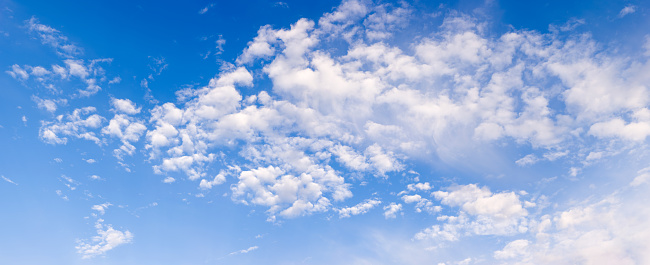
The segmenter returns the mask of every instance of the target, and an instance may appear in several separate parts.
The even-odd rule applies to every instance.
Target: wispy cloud
[[[16,185],[19,185],[13,181],[12,180],[8,178],[3,175],[1,176],[0,176],[3,180],[9,183]]]
[[[255,250],[258,249],[258,246],[254,246],[250,247],[246,249],[241,250],[230,253],[229,255],[230,255],[246,254],[247,253]]]
[[[620,18],[624,17],[628,15],[636,12],[636,6],[632,5],[627,5],[620,11],[618,17]]]
[[[71,58],[82,54],[83,50],[77,46],[69,42],[68,38],[59,31],[49,26],[40,23],[38,19],[34,17],[30,19],[25,21],[25,23],[30,32],[34,33],[38,36],[42,43],[50,46],[54,48],[58,54],[64,57]]]
[[[198,11],[198,13],[202,15],[203,14],[207,13],[209,10],[210,9],[216,5],[213,3],[210,4]]]

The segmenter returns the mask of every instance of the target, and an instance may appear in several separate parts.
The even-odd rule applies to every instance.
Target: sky
[[[84,1],[0,0],[0,260],[1,264],[588,264],[650,264],[650,84],[650,4],[646,1],[356,1],[193,1],[189,3],[166,1]]]

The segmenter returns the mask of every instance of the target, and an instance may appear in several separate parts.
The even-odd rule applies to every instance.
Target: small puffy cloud
[[[420,190],[423,191],[427,191],[433,188],[433,187],[429,182],[425,182],[423,183],[419,183],[411,184],[407,185],[407,190],[412,191]]]
[[[86,66],[83,60],[76,60],[68,59],[63,62],[65,63],[67,67],[67,71],[71,76],[75,76],[81,79],[85,79],[90,75],[89,70]]]
[[[415,204],[415,211],[419,213],[425,211],[429,213],[435,213],[441,211],[441,207],[439,206],[434,205],[431,201],[425,198],[418,194],[413,194],[415,195],[404,195],[400,198],[407,204]]]
[[[133,238],[133,234],[129,231],[122,231],[114,229],[111,225],[103,225],[104,219],[99,219],[95,225],[97,236],[92,237],[90,240],[79,240],[79,241],[76,247],[77,253],[81,254],[83,259],[88,259],[97,256],[103,255],[108,251],[118,246],[132,242]]]
[[[141,109],[136,107],[135,103],[128,99],[122,99],[112,98],[111,100],[111,104],[116,112],[119,112],[127,114],[132,115],[139,113]]]
[[[113,204],[106,202],[108,203],[105,203],[97,205],[93,205],[91,208],[92,210],[97,211],[100,215],[104,215],[107,208]]]
[[[117,76],[118,77],[115,77],[109,81],[109,84],[118,84],[122,81],[121,77]]]
[[[353,215],[358,215],[366,213],[377,205],[381,204],[381,201],[376,199],[368,199],[354,206],[345,208],[338,209],[337,211],[339,214],[339,218],[347,218],[352,216]]]
[[[49,75],[50,73],[49,71],[44,68],[40,66],[36,66],[31,68],[31,75],[39,77],[42,76]]]
[[[172,183],[176,181],[175,178],[171,177],[166,177],[163,181],[163,183],[168,183],[166,184]]]
[[[226,180],[225,176],[224,175],[220,173],[221,174],[216,175],[213,180],[209,181],[211,180],[202,179],[199,185],[201,189],[210,189],[213,187],[211,186],[219,185],[225,182]]]
[[[390,203],[390,204],[386,206],[383,208],[385,212],[384,213],[384,217],[387,219],[392,219],[396,218],[397,213],[401,212],[402,208],[402,205],[400,204],[394,203]]]
[[[453,187],[448,192],[442,191],[433,192],[433,195],[444,204],[450,206],[459,207],[464,211],[473,215],[480,215],[493,216],[500,219],[508,219],[526,216],[528,213],[523,207],[518,195],[513,192],[507,192],[494,194],[486,187],[480,188],[473,183],[468,185]]]

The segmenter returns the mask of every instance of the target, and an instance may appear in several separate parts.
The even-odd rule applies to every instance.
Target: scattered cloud
[[[25,21],[25,23],[30,32],[37,35],[38,37],[44,45],[48,45],[55,49],[58,54],[63,57],[71,58],[82,54],[83,50],[77,46],[69,42],[68,38],[59,31],[51,27],[46,25],[40,24],[39,20],[33,17]]]
[[[210,9],[216,5],[213,3],[212,3],[210,4],[198,11],[198,13],[202,15],[208,12],[209,10]]]
[[[618,17],[621,18],[622,18],[628,15],[636,12],[637,7],[633,5],[627,5],[620,11]]]

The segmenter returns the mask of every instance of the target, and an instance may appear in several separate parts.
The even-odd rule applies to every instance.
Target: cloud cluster
[[[457,216],[441,216],[437,218],[440,221],[446,222],[442,225],[435,225],[416,234],[414,238],[421,239],[438,238],[451,241],[458,240],[461,236],[468,235],[510,235],[520,233],[528,232],[528,212],[524,207],[524,203],[520,200],[518,195],[513,192],[492,193],[487,187],[480,188],[474,184],[469,185],[457,186],[449,188],[449,191],[436,191],[432,194],[444,205],[460,209]]]
[[[492,150],[508,144],[534,151],[513,162],[522,168],[542,161],[571,160],[568,176],[576,177],[584,167],[615,152],[619,142],[626,148],[644,143],[650,134],[650,82],[648,57],[625,57],[603,48],[586,34],[570,34],[585,20],[574,20],[545,34],[522,30],[495,34],[486,30],[485,23],[460,12],[447,12],[440,26],[429,32],[419,32],[407,46],[392,37],[416,20],[412,7],[349,0],[316,21],[301,18],[287,29],[262,26],[237,59],[203,87],[182,90],[176,102],[153,103],[155,107],[144,111],[129,99],[111,99],[113,118],[109,121],[95,113],[95,107],[80,108],[42,124],[39,135],[44,142],[64,145],[70,137],[106,144],[99,135],[113,137],[121,143],[113,152],[120,161],[135,153],[137,142],[144,137],[143,149],[164,183],[174,183],[176,174],[183,174],[204,192],[228,182],[231,199],[237,203],[265,208],[270,221],[332,211],[345,218],[363,214],[380,205],[383,198],[368,199],[350,207],[339,206],[353,196],[353,185],[369,178],[394,180],[415,160],[481,168],[476,150]],[[515,239],[493,254],[496,259],[524,263],[590,262],[596,259],[622,263],[649,262],[641,253],[647,245],[633,246],[638,236],[616,225],[621,222],[648,234],[639,224],[645,215],[631,221],[620,218],[631,210],[609,200],[540,217],[531,215],[527,209],[536,206],[513,191],[494,192],[477,184],[459,185],[436,191],[429,182],[408,184],[398,195],[401,202],[383,206],[385,219],[397,218],[405,206],[413,205],[416,211],[436,215],[437,223],[416,234],[415,239],[451,241],[474,235],[518,236],[534,233],[535,238]],[[50,67],[14,65],[6,72],[18,81],[77,78],[88,86],[78,94],[86,97],[99,91],[104,74],[97,61],[76,60],[58,31],[33,21],[35,31],[66,58],[62,64]],[[96,222],[97,234],[92,243],[80,243],[76,249],[85,257],[91,257],[131,241],[133,235]],[[154,57],[150,66],[153,74],[142,82],[144,87],[167,67],[163,57]],[[65,102],[34,97],[35,103],[53,114]],[[648,171],[641,170],[630,186],[643,188],[648,181]],[[264,92],[255,86],[260,80],[270,81],[271,87]],[[105,207],[97,204],[95,210],[102,215]],[[567,246],[578,251],[568,253]],[[246,253],[254,248],[232,253]]]
[[[504,264],[642,264],[650,262],[650,245],[646,239],[650,234],[647,224],[650,213],[642,204],[642,198],[646,196],[648,186],[630,188],[624,188],[594,202],[586,202],[548,215],[544,215],[531,223],[531,237],[515,240],[508,243],[500,250],[494,251],[494,257]]]
[[[51,144],[66,144],[68,139],[66,136],[93,141],[95,143],[99,145],[101,142],[94,130],[100,128],[105,119],[97,114],[90,114],[96,111],[96,107],[83,107],[85,108],[76,109],[70,114],[57,116],[54,121],[43,121],[39,133],[39,137],[45,142]]]

